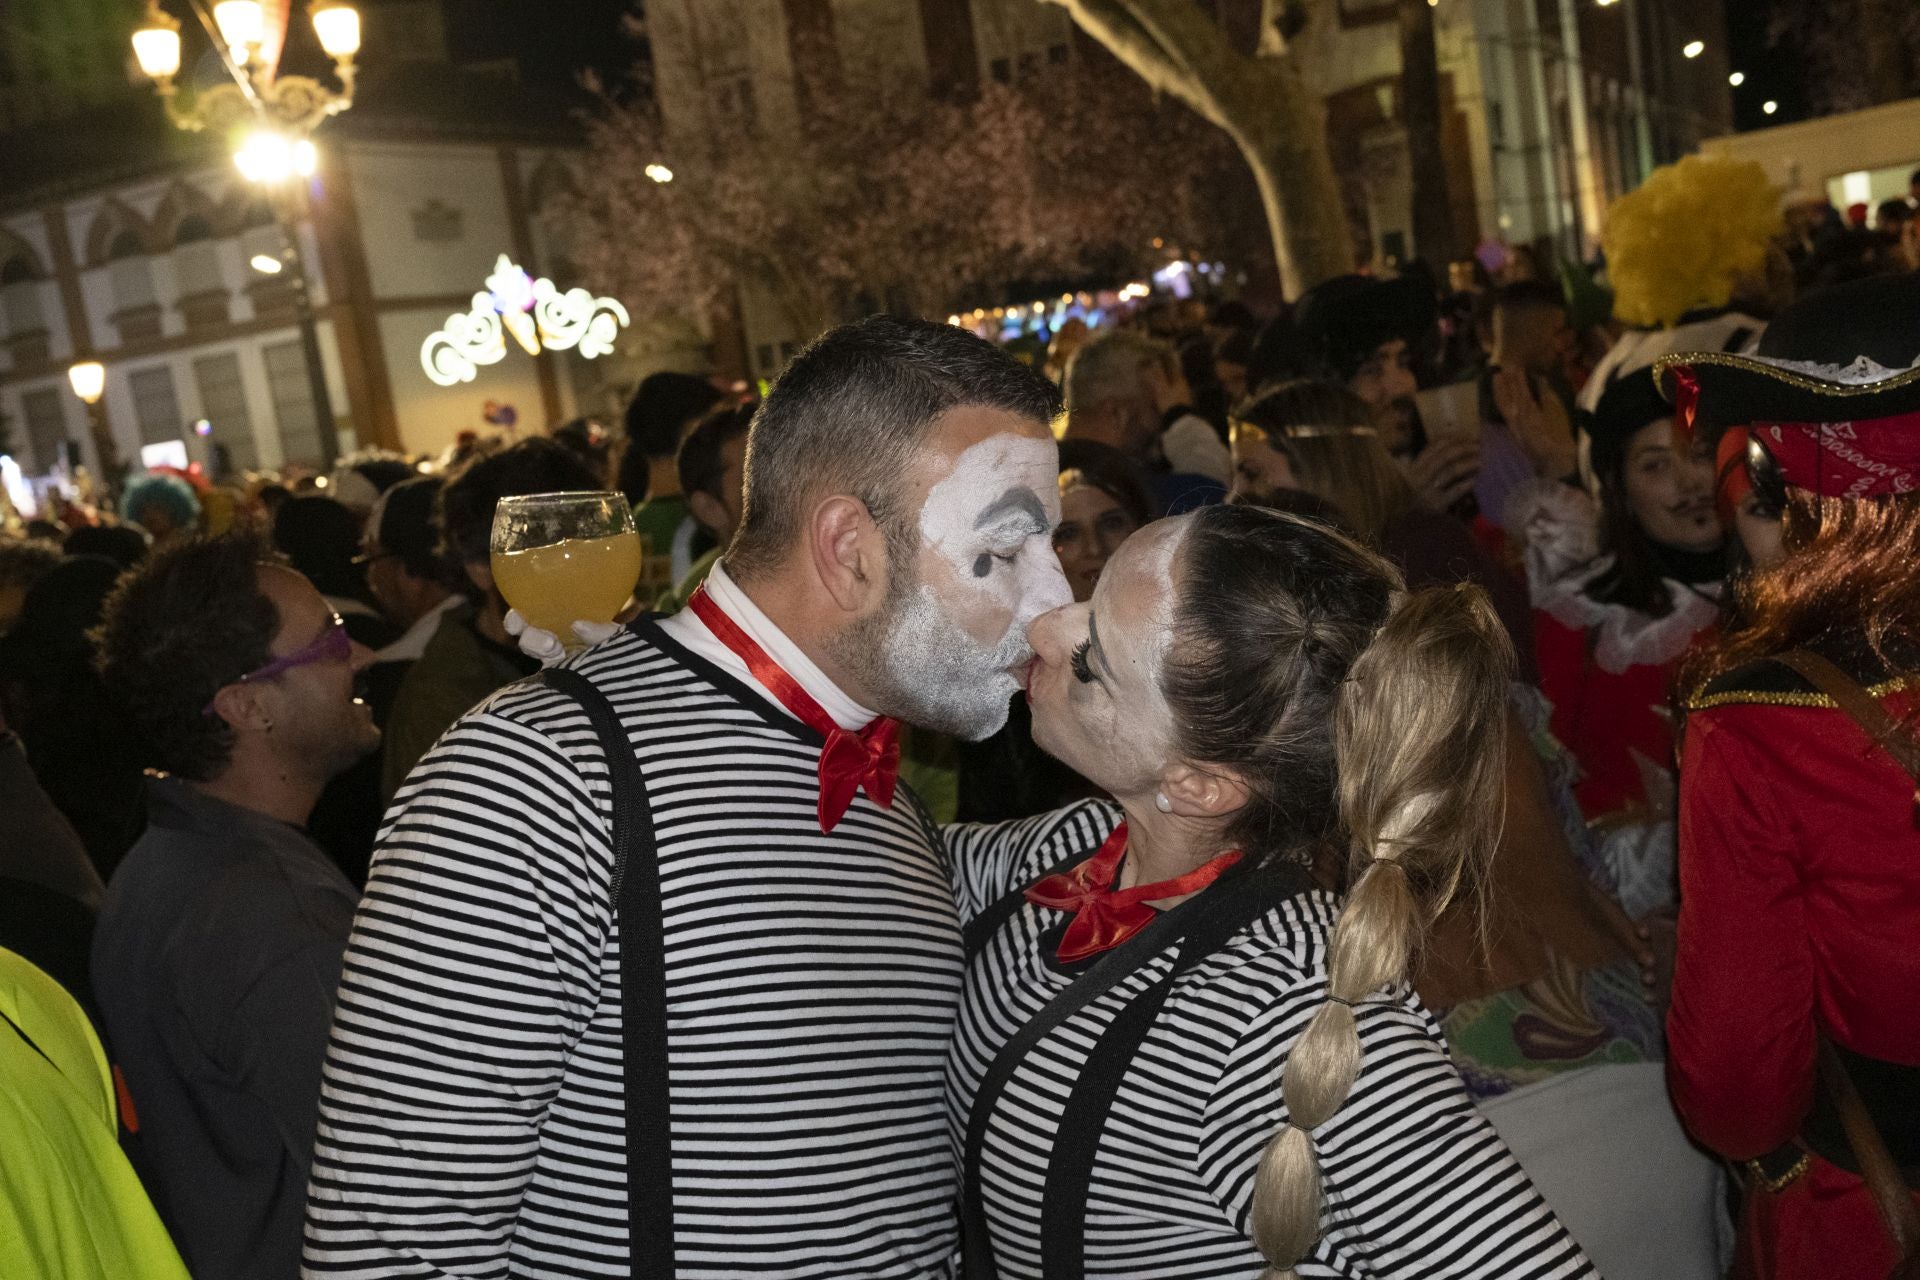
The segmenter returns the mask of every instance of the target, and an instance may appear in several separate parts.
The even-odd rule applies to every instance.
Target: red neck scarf
[[[1144,928],[1158,914],[1149,901],[1187,895],[1207,887],[1243,857],[1240,851],[1230,851],[1179,877],[1115,891],[1118,869],[1127,846],[1127,826],[1123,822],[1111,833],[1094,857],[1066,871],[1046,877],[1025,890],[1025,899],[1041,907],[1073,913],[1060,942],[1057,957],[1062,963],[1073,963],[1120,945]]]
[[[817,767],[820,784],[818,816],[822,832],[832,831],[843,816],[862,787],[880,808],[889,809],[895,792],[899,763],[898,722],[881,716],[856,734],[840,728],[812,696],[714,602],[703,585],[692,595],[688,606],[723,645],[742,659],[755,679],[771,692],[797,719],[826,738]]]

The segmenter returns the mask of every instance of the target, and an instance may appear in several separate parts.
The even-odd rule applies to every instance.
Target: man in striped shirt
[[[989,345],[951,326],[878,317],[831,332],[799,356],[769,396],[750,430],[744,523],[702,594],[671,620],[644,619],[564,664],[606,695],[643,779],[656,870],[662,1017],[626,1028],[622,936],[639,939],[633,895],[616,899],[610,761],[581,703],[544,684],[513,685],[464,716],[412,773],[390,812],[347,954],[328,1054],[308,1208],[306,1276],[523,1277],[650,1276],[943,1277],[954,1271],[956,1181],[942,1107],[942,1073],[963,967],[946,863],[932,825],[911,791],[894,792],[893,717],[975,739],[997,730],[1031,660],[1026,624],[1070,598],[1049,541],[1058,513],[1052,386]],[[637,1055],[661,1053],[670,1097],[636,1096],[626,1087]]]

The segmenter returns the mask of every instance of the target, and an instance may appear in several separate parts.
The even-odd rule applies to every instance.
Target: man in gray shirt
[[[194,541],[160,554],[122,582],[110,600],[98,635],[102,673],[151,764],[169,774],[151,782],[149,827],[110,879],[93,945],[93,976],[108,1043],[128,1088],[137,1167],[196,1280],[290,1280],[298,1274],[302,1211],[316,1118],[321,1063],[356,894],[303,827],[327,780],[378,746],[378,732],[354,691],[355,672],[366,661],[312,585],[243,539]]]

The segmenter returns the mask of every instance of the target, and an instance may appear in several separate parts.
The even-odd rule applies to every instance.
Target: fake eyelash
[[[1082,641],[1073,651],[1070,660],[1070,667],[1076,679],[1083,683],[1090,683],[1095,679],[1088,660],[1092,639]]]

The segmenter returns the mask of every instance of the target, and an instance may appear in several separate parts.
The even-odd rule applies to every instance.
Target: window
[[[59,460],[62,447],[68,438],[65,417],[65,403],[69,398],[56,385],[28,390],[22,397],[27,439],[34,469],[41,473],[51,470]]]
[[[320,430],[305,358],[298,340],[265,347],[263,351],[284,460],[290,462],[314,462],[320,455]]]
[[[1070,50],[1067,44],[1061,43],[1050,45],[1047,50],[1047,57],[1050,64],[1057,65],[1064,65],[1069,62]]]
[[[116,307],[123,311],[153,305],[156,301],[151,272],[144,248],[136,232],[129,228],[119,231],[109,244],[107,255],[111,289]]]
[[[212,227],[206,218],[196,214],[184,217],[179,223],[175,233],[174,241],[177,245],[213,239]]]
[[[259,461],[238,358],[233,352],[196,358],[193,363],[194,378],[199,391],[202,410],[212,427],[211,442],[225,450],[228,462],[234,469],[250,469],[259,466]]]
[[[1004,84],[1011,83],[1012,77],[1012,66],[1010,60],[1006,58],[997,58],[992,60],[990,66],[991,76],[996,82]]]
[[[144,256],[145,249],[137,233],[130,228],[122,228],[109,243],[106,256],[109,261],[115,261]]]
[[[168,366],[162,365],[135,371],[130,375],[129,385],[134,405],[136,423],[142,444],[154,444],[182,439],[184,425],[171,370]]]

